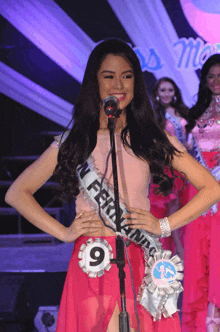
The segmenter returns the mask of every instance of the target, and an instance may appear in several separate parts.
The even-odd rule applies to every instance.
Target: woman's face
[[[216,64],[218,65],[213,66],[210,68],[208,73],[206,77],[207,85],[209,89],[210,89],[213,95],[219,95],[220,93],[220,64]]]
[[[161,82],[158,88],[158,92],[157,93],[160,99],[160,102],[165,105],[169,105],[173,99],[173,98],[175,94],[175,90],[173,85],[169,82]]]
[[[115,96],[119,102],[118,109],[124,110],[127,106],[132,100],[134,96],[134,75],[133,70],[130,64],[124,57],[116,55],[109,54],[103,61],[97,75],[98,79],[99,89],[100,96],[102,101],[109,96]]]

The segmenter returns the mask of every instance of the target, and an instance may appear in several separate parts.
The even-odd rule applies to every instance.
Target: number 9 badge
[[[104,275],[104,270],[109,271],[111,267],[110,261],[113,257],[112,248],[111,246],[105,239],[97,238],[93,241],[92,237],[85,242],[87,243],[81,245],[78,253],[79,263],[80,268],[82,269],[84,273],[88,274],[89,277],[93,278],[100,277]]]

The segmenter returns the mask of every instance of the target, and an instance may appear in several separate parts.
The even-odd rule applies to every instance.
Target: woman
[[[157,82],[155,86],[152,91],[152,98],[154,106],[154,110],[159,123],[163,129],[166,129],[171,135],[175,135],[182,144],[185,144],[185,125],[187,124],[188,110],[187,106],[183,102],[180,90],[176,84],[173,80],[167,77],[161,77]]]
[[[97,201],[106,215],[115,208],[110,203],[111,186],[113,182],[111,167],[105,172],[106,160],[110,147],[108,125],[108,118],[104,111],[103,100],[110,95],[118,99],[118,108],[121,112],[120,117],[115,119],[115,134],[119,181],[120,204],[125,205],[129,212],[124,214],[123,224],[128,230],[145,230],[156,235],[168,236],[171,230],[177,229],[196,218],[220,198],[220,187],[214,178],[198,163],[189,155],[175,137],[167,136],[157,125],[147,96],[142,72],[137,56],[127,44],[119,40],[111,39],[97,45],[90,55],[79,95],[75,104],[74,125],[66,139],[53,143],[37,161],[19,176],[6,194],[6,201],[14,207],[27,219],[39,228],[64,242],[75,242],[73,253],[70,262],[61,302],[57,327],[57,332],[88,331],[118,331],[120,302],[118,275],[117,267],[113,264],[110,268],[99,270],[99,277],[94,278],[93,268],[102,257],[104,249],[100,249],[101,244],[115,256],[115,229],[107,217],[103,224],[98,215]],[[163,173],[165,167],[173,167],[178,171],[183,172],[200,192],[186,206],[165,220],[158,220],[149,212],[148,187],[151,172],[154,180],[159,186],[160,192],[166,194],[172,189],[173,179]],[[63,196],[70,200],[77,195],[76,206],[76,218],[70,227],[65,227],[45,212],[33,198],[33,193],[54,173],[61,185]],[[142,305],[138,304],[138,310],[141,331],[181,331],[177,311],[170,317],[155,321]],[[127,250],[133,269],[134,286],[137,292],[144,275],[144,262],[143,249],[131,240]],[[139,330],[134,308],[134,301],[128,264],[127,261],[125,267],[126,278],[125,282],[127,310],[130,316],[131,332]],[[101,175],[106,173],[104,183],[106,190],[99,193],[98,186]],[[89,179],[91,174],[96,179],[86,187],[83,179]],[[90,248],[95,243],[98,253]],[[85,259],[88,247],[91,249]],[[107,203],[108,211],[104,210]]]
[[[186,227],[185,240],[185,273],[183,307],[183,324],[184,331],[219,331],[220,325],[220,267],[219,239],[220,225],[219,221],[220,216],[219,205],[215,205],[206,213]],[[197,102],[191,109],[189,115],[189,122],[186,128],[189,133],[193,133],[194,137],[192,144],[195,158],[204,166],[219,180],[219,150],[220,128],[220,107],[220,54],[215,54],[208,59],[204,64],[202,68]],[[191,185],[189,192],[191,198],[197,192]]]
[[[187,145],[185,127],[187,123],[188,110],[187,106],[183,102],[180,90],[174,81],[167,77],[161,77],[156,83],[152,91],[152,99],[156,117],[160,126],[173,136],[175,135],[182,144]],[[184,186],[180,178],[181,174],[175,173],[180,177],[175,179],[174,188],[171,194],[165,197],[161,195],[156,197],[154,193],[155,186],[151,186],[149,198],[151,203],[151,210],[152,214],[160,218],[171,214],[186,204],[188,197],[188,188],[186,182]],[[163,247],[170,250],[177,252],[182,259],[184,259],[184,252],[182,243],[183,241],[183,234],[179,234],[179,230],[172,232],[172,238],[162,239]],[[182,229],[180,233],[184,233]]]

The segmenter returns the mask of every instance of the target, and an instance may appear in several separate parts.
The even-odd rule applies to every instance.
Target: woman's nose
[[[116,78],[115,83],[115,87],[119,89],[122,89],[123,87],[123,83],[121,79],[120,78]]]
[[[220,77],[216,76],[214,78],[214,84],[220,84]]]

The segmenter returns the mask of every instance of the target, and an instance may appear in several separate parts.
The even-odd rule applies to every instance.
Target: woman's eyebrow
[[[101,72],[101,74],[106,73],[114,73],[114,71],[105,70]]]
[[[106,73],[116,73],[113,71],[107,70],[103,70],[101,73],[101,74]],[[127,73],[130,72],[128,73],[133,73],[133,71],[131,70],[127,70],[121,73],[123,74]]]

